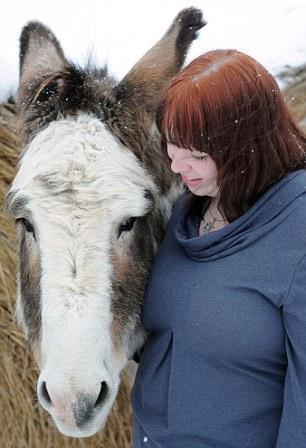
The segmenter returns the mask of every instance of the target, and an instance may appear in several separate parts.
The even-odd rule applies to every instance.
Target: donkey
[[[178,178],[167,168],[167,158],[161,148],[161,140],[154,123],[155,110],[164,90],[183,64],[187,50],[205,23],[199,10],[190,7],[179,13],[166,33],[141,59],[119,83],[108,75],[107,67],[97,68],[89,64],[84,68],[77,67],[66,59],[57,39],[48,28],[37,22],[31,22],[23,28],[20,39],[20,80],[18,99],[22,148],[16,176],[6,197],[6,210],[16,220],[19,237],[19,273],[17,277],[17,298],[16,315],[33,349],[40,371],[37,386],[38,401],[50,413],[60,432],[72,437],[89,437],[103,428],[117,393],[122,370],[144,343],[147,335],[141,324],[141,308],[152,259],[161,240],[175,200],[183,191]]]

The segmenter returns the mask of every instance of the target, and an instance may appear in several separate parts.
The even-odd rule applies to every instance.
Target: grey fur
[[[40,255],[35,252],[31,245],[32,236],[27,234],[27,231],[24,226],[20,224],[21,228],[19,231],[20,244],[19,245],[19,285],[21,302],[23,310],[24,322],[27,329],[27,334],[30,344],[33,344],[38,342],[40,338],[41,320],[41,291],[40,284],[41,268]]]

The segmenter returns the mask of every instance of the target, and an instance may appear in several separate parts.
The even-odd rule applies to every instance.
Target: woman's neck
[[[207,209],[209,214],[209,211],[212,215],[214,217],[219,221],[220,220],[224,220],[224,219],[218,208],[218,198],[216,197],[212,197],[210,200],[210,201]]]

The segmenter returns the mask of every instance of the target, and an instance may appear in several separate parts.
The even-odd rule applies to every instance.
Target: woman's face
[[[193,194],[200,196],[206,196],[215,197],[218,195],[217,176],[217,170],[216,165],[212,158],[203,152],[196,151],[178,147],[170,143],[167,143],[167,151],[168,155],[171,160],[171,170],[175,173],[180,174],[183,182],[184,182]]]

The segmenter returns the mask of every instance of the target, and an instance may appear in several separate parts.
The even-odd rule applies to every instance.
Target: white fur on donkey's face
[[[110,308],[110,294],[112,270],[109,255],[111,241],[116,241],[118,226],[131,216],[144,216],[148,209],[148,201],[145,197],[145,190],[155,191],[154,183],[131,152],[122,146],[99,120],[84,114],[76,118],[67,118],[52,123],[32,140],[21,159],[19,170],[11,190],[18,190],[29,199],[27,207],[32,215],[36,238],[32,243],[40,254],[41,266],[41,305],[40,382],[45,381],[50,394],[70,400],[77,392],[91,393],[103,380],[107,383],[110,393],[103,409],[86,432],[75,427],[71,434],[66,424],[70,418],[65,413],[66,423],[62,422],[61,417],[48,409],[62,432],[75,436],[91,435],[103,424],[118,389],[119,375],[127,360],[123,348],[121,353],[114,353],[110,327],[112,318]],[[19,296],[17,310],[19,321],[24,322],[21,301]],[[124,238],[130,238],[130,234],[123,234],[118,242],[119,248],[124,251]]]

